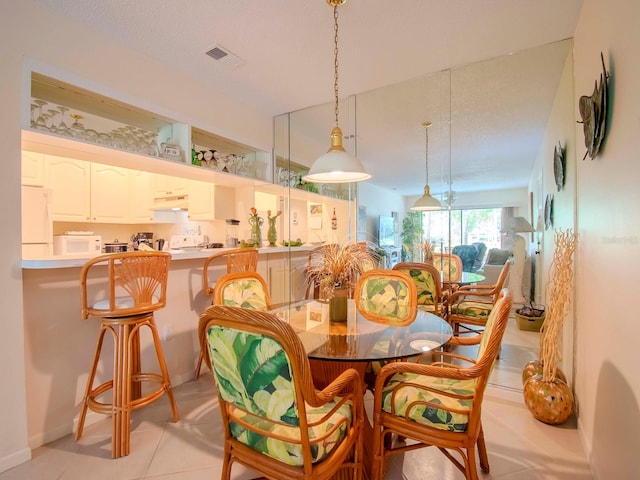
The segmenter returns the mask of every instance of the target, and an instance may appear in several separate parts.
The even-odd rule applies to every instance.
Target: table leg
[[[357,370],[364,382],[364,376],[368,362],[349,362],[310,360],[311,370],[316,388],[322,389],[343,372],[348,369],[351,368]],[[372,479],[373,456],[373,427],[365,408],[364,413],[364,425],[363,429],[364,441],[364,449],[363,461],[364,465],[363,474],[363,478],[366,480]],[[346,480],[352,478],[352,469],[343,469],[336,474],[332,480]],[[363,382],[363,392],[366,392],[366,386]]]

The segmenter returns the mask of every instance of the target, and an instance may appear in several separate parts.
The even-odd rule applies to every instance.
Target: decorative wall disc
[[[593,93],[589,96],[581,96],[579,100],[579,109],[582,120],[577,123],[583,123],[583,129],[587,151],[582,159],[584,160],[588,154],[592,160],[596,157],[599,151],[606,132],[606,119],[608,103],[608,82],[609,74],[606,70],[602,53],[601,51],[602,72],[600,75],[600,83],[596,80]]]
[[[566,161],[565,151],[559,142],[559,146],[554,147],[554,175],[555,181],[558,191],[561,191],[565,183]]]

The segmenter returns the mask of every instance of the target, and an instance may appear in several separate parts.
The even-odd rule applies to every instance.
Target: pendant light
[[[371,175],[366,172],[361,162],[354,156],[346,152],[342,144],[343,134],[338,125],[339,104],[338,87],[338,6],[344,4],[347,0],[325,0],[329,5],[333,7],[334,11],[334,66],[335,126],[331,133],[331,146],[327,152],[316,160],[309,171],[303,178],[306,182],[325,183],[343,183],[356,182],[370,179]]]
[[[435,198],[431,196],[428,181],[428,129],[431,125],[432,122],[426,121],[421,124],[425,127],[425,159],[426,181],[423,196],[418,199],[411,208],[411,210],[421,211],[428,210],[437,210],[441,209],[441,203]]]

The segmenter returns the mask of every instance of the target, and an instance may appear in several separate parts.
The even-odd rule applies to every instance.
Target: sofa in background
[[[477,272],[485,277],[485,280],[479,283],[486,285],[492,285],[496,283],[503,266],[512,256],[512,251],[508,249],[491,248],[487,253],[486,259],[483,265]],[[504,283],[508,286],[508,280]]]

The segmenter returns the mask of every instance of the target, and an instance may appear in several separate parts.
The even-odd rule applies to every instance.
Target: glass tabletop
[[[449,341],[452,335],[452,330],[449,324],[441,318],[433,314],[419,310],[415,320],[409,326],[394,326],[392,322],[388,324],[378,323],[367,319],[358,312],[354,300],[350,299],[348,303],[348,317],[346,322],[337,322],[329,321],[329,305],[327,301],[307,300],[274,309],[271,312],[290,324],[298,334],[310,359],[344,361],[366,361],[399,359],[411,357],[437,348]]]
[[[447,280],[442,277],[442,281],[447,284],[454,283],[458,285],[466,285],[478,283],[485,280],[485,276],[477,273],[471,272],[465,272],[463,271],[460,279],[456,281]]]

